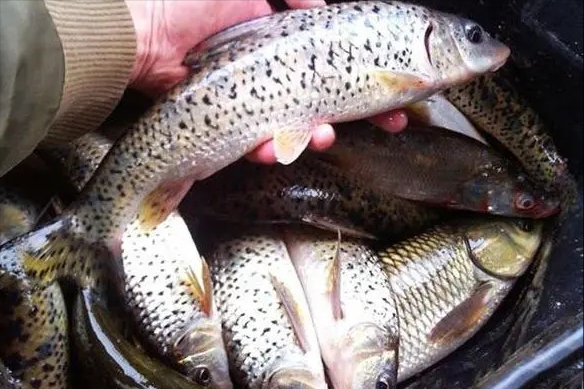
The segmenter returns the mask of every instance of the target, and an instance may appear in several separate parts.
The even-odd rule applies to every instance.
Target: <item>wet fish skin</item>
[[[559,200],[529,181],[519,166],[503,157],[487,146],[473,139],[455,132],[429,126],[412,126],[397,134],[389,135],[371,125],[368,131],[354,131],[352,123],[337,124],[337,141],[333,147],[318,154],[318,158],[342,170],[345,175],[358,178],[362,185],[366,185],[377,193],[384,193],[441,207],[516,217],[543,218],[555,214],[559,209]],[[367,157],[359,151],[367,149]]]
[[[398,379],[400,383],[435,363],[453,351],[475,334],[490,317],[512,287],[518,277],[522,275],[531,262],[541,242],[543,229],[541,221],[508,218],[474,218],[467,220],[440,225],[431,228],[419,235],[377,251],[379,257],[389,278],[393,295],[397,303],[400,326],[399,361]]]
[[[442,212],[414,202],[371,189],[357,178],[344,174],[343,170],[318,160],[314,155],[306,154],[290,166],[274,165],[264,166],[244,161],[240,161],[194,186],[184,200],[183,207],[196,216],[226,221],[244,223],[289,224],[305,224],[333,231],[340,229],[344,235],[368,238],[398,239],[428,226],[442,216]]]
[[[223,321],[224,337],[227,348],[234,381],[248,389],[323,389],[327,388],[316,334],[302,288],[281,237],[273,231],[255,229],[244,234],[224,235],[211,245],[206,255],[212,272],[218,308]]]
[[[12,388],[61,389],[67,388],[69,362],[67,333],[68,329],[66,306],[60,286],[56,281],[42,288],[33,290],[24,295],[20,295],[14,285],[6,284],[6,279],[0,277],[0,356],[13,372],[6,377],[1,377],[0,382],[4,379],[9,380]],[[32,229],[45,207],[34,199],[27,197],[27,190],[13,185],[3,180],[0,184],[0,245]],[[28,175],[33,181],[36,177]],[[47,193],[46,198],[51,198]]]
[[[140,220],[135,220],[124,230],[121,248],[121,260],[123,267],[123,291],[124,301],[139,330],[151,348],[174,364],[186,375],[199,384],[205,383],[207,388],[232,389],[229,377],[227,358],[221,334],[221,323],[214,305],[210,285],[204,285],[205,265],[197,250],[186,224],[178,212],[173,212],[150,232],[143,231]],[[55,167],[68,177],[78,191],[86,184],[112,145],[112,140],[103,134],[116,132],[116,128],[106,127],[100,132],[88,133],[66,146],[45,150],[45,156],[54,162]]]
[[[543,121],[505,77],[506,73],[501,68],[501,73],[484,75],[476,78],[466,83],[451,87],[444,91],[444,96],[450,101],[483,131],[492,136],[517,157],[531,177],[548,190],[559,190],[564,182],[567,172],[567,160],[560,155],[552,139],[547,132]]]
[[[83,384],[96,389],[110,388],[115,389],[201,389],[204,387],[195,384],[173,369],[150,357],[125,338],[119,326],[111,316],[111,311],[104,307],[99,300],[94,299],[88,289],[79,293],[74,303],[73,314],[71,319],[73,344],[82,369],[80,373]]]
[[[375,253],[357,240],[344,239],[339,235],[307,228],[287,228],[284,233],[286,245],[303,286],[317,331],[322,356],[333,387],[339,389],[395,388],[397,384],[399,331],[399,324],[396,305],[393,299],[388,278]]]
[[[267,140],[273,138],[278,159],[283,163],[291,163],[307,145],[313,127],[324,122],[338,122],[362,118],[424,98],[453,84],[459,83],[484,72],[497,70],[509,57],[509,48],[492,38],[474,22],[411,4],[375,1],[329,5],[322,8],[295,10],[275,14],[238,26],[240,39],[226,39],[219,35],[211,38],[209,46],[196,60],[196,69],[148,110],[111,150],[78,199],[63,215],[64,221],[55,221],[51,230],[55,243],[30,248],[33,257],[50,256],[60,263],[58,249],[64,240],[87,242],[74,256],[96,257],[94,245],[105,246],[113,255],[118,254],[121,236],[125,227],[137,213],[151,224],[157,223],[176,207],[194,180],[204,179],[237,160]],[[62,268],[44,266],[38,261],[30,261],[24,271],[38,278],[41,270],[48,279],[62,273],[86,271],[85,265],[69,263]],[[22,256],[26,238],[4,255]],[[317,40],[308,38],[313,36],[322,36]]]

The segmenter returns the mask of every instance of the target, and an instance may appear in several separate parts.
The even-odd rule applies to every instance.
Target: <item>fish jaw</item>
[[[218,320],[201,316],[193,320],[195,324],[188,329],[175,343],[174,352],[179,358],[179,364],[187,377],[188,377],[196,383],[211,389],[232,389],[233,386],[230,379],[229,372],[228,360],[222,335],[221,325]]]

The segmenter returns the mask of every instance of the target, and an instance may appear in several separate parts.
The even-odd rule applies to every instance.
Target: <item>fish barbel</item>
[[[379,257],[389,277],[393,297],[396,301],[400,325],[399,360],[398,381],[403,381],[440,360],[460,346],[476,333],[491,316],[515,283],[531,263],[540,245],[543,235],[543,223],[537,220],[491,217],[479,217],[436,226],[414,237],[377,251]]]
[[[247,22],[212,36],[184,60],[192,69],[188,77],[163,96],[116,142],[78,198],[58,219],[4,246],[0,252],[3,270],[16,277],[26,274],[39,283],[67,274],[88,272],[87,268],[104,266],[102,262],[120,254],[120,243],[125,228],[137,214],[146,230],[153,228],[174,210],[194,181],[204,179],[237,160],[268,140],[273,139],[277,160],[284,164],[292,163],[308,145],[313,127],[325,123],[333,123],[364,118],[423,99],[447,87],[464,82],[480,74],[497,70],[505,63],[510,53],[509,48],[493,38],[473,21],[420,6],[399,2],[365,1],[330,5],[318,8],[286,11]]]
[[[284,240],[304,289],[316,329],[323,360],[327,368],[327,374],[334,389],[394,389],[397,384],[398,363],[399,325],[396,305],[393,299],[388,278],[384,273],[383,266],[373,251],[357,241],[342,240],[340,232],[337,236],[328,232],[311,229],[287,228],[284,233]]]
[[[223,321],[224,336],[234,380],[247,389],[327,389],[317,336],[302,286],[288,254],[286,246],[278,233],[260,229],[241,235],[222,237],[212,243],[207,256],[213,277],[218,309]]]

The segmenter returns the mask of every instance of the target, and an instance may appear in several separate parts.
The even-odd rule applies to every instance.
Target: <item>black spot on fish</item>
[[[185,122],[181,120],[179,123],[179,128],[182,129],[186,129],[187,127],[186,123]]]
[[[207,104],[205,105],[210,105],[212,104],[208,95],[205,95],[202,99],[203,103]]]

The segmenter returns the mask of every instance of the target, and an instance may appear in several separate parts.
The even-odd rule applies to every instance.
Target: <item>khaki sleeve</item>
[[[0,0],[0,119],[0,177],[27,156],[39,145],[47,146],[72,140],[86,132],[96,129],[113,110],[121,98],[127,85],[136,55],[136,38],[131,16],[124,0],[47,0],[43,1],[11,0]]]
[[[65,78],[62,97],[56,119],[43,140],[43,146],[72,140],[87,132],[97,129],[113,110],[121,98],[129,80],[136,56],[136,38],[132,19],[124,0],[45,0],[46,6],[53,20],[62,43],[65,61]]]

